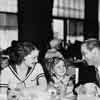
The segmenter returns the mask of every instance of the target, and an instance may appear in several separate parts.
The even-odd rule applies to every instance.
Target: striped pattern
[[[8,84],[0,84],[0,87],[3,87],[8,88]]]
[[[19,77],[17,72],[10,66],[9,67],[10,69],[15,76],[19,81],[24,82],[31,74],[35,68],[35,67],[32,68],[26,76],[24,80],[20,79],[20,77]]]

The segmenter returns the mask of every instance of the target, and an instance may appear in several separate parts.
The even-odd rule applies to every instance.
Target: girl
[[[51,71],[51,77],[52,81],[50,82],[49,87],[54,87],[56,91],[56,98],[61,98],[59,99],[66,98],[70,98],[68,99],[72,100],[73,96],[74,96],[73,91],[73,87],[74,83],[73,85],[73,80],[71,80],[72,75],[67,74],[68,70],[67,72],[68,66],[66,66],[65,60],[61,58],[54,57],[53,59],[53,63],[52,61],[50,68],[51,67],[50,73]],[[50,91],[50,88],[49,89]]]
[[[39,52],[38,50],[32,43],[28,42],[18,42],[15,44],[11,46],[13,47],[10,47],[8,51],[9,57],[9,66],[5,68],[1,71],[0,80],[0,100],[19,100],[21,100],[16,98],[19,98],[20,92],[24,91],[24,90],[28,92],[31,90],[31,87],[34,92],[36,88],[43,90],[45,90],[47,88],[47,84],[43,69],[40,63],[38,63],[38,58]],[[28,91],[27,90],[28,88]],[[2,96],[2,99],[1,98]]]

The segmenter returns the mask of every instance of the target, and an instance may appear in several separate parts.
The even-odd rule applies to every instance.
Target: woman
[[[9,66],[4,69],[1,71],[0,80],[0,88],[1,86],[0,91],[1,93],[0,94],[2,98],[4,98],[8,97],[8,100],[17,100],[13,98],[17,98],[19,95],[20,94],[19,91],[21,92],[26,89],[28,89],[27,93],[29,90],[30,89],[34,89],[32,90],[39,88],[37,89],[45,90],[47,86],[46,78],[45,78],[43,70],[41,64],[38,63],[38,58],[39,52],[38,50],[32,43],[28,42],[17,42],[13,44],[12,47],[10,47],[8,51],[9,55]],[[5,100],[7,99],[2,99]]]

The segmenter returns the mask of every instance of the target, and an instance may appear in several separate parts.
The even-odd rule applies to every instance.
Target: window
[[[67,17],[74,18],[84,19],[84,0],[54,0],[53,9],[53,16],[65,17],[69,18]]]
[[[53,7],[52,18],[53,16],[53,28],[54,36],[57,35],[55,36],[67,42],[70,40],[70,41],[74,41],[76,40],[83,41],[84,39],[84,21],[85,17],[84,14],[85,10],[84,12],[85,8],[85,0],[54,0]],[[66,39],[65,37],[66,35]]]
[[[17,9],[17,0],[0,0],[0,12],[11,12],[15,13],[18,12]]]
[[[64,26],[63,21],[64,20],[60,20],[54,19],[52,24],[53,26],[54,37],[59,39],[63,39],[63,33],[64,35],[63,28],[63,24]]]
[[[18,1],[16,0],[0,0],[0,38],[1,36],[0,41],[0,48],[4,49],[8,47],[8,45],[9,47],[13,39],[14,40],[18,40],[18,24],[17,17],[18,9],[17,11],[18,8],[17,7],[18,3],[17,5]]]

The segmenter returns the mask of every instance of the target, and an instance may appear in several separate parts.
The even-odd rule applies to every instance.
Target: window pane
[[[7,7],[8,11],[9,12],[17,12],[17,0],[8,0],[8,9]]]
[[[75,34],[75,22],[74,21],[70,21],[69,26],[69,32],[70,36],[74,36]]]
[[[4,30],[2,29],[0,29],[0,47],[1,49],[5,49],[9,46],[8,45],[6,34]]]
[[[53,22],[53,29],[54,37],[61,39],[63,39],[63,20],[58,20],[54,19]]]
[[[84,17],[84,7],[85,9],[84,5],[85,7],[84,1],[86,0],[54,0],[53,12],[53,16],[65,17],[76,18],[83,19]]]
[[[69,17],[69,9],[66,8],[64,12],[64,16]]]
[[[61,8],[65,7],[64,6],[64,0],[59,0],[60,9]]]
[[[0,48],[5,49],[10,46],[12,41],[14,40],[18,40],[18,30],[17,29],[15,30],[11,30],[5,29],[7,30],[1,29],[0,30]]]
[[[83,35],[83,23],[82,22],[78,22],[77,25],[77,34],[78,36]]]
[[[7,14],[6,17],[6,24],[7,26],[16,27],[18,26],[17,23],[18,25],[17,20],[17,15]]]
[[[80,13],[79,10],[75,10],[75,18],[80,18],[79,13]]]
[[[8,1],[6,0],[0,0],[0,11],[6,11],[7,9],[7,5]]]
[[[57,16],[57,8],[53,8],[53,16]]]
[[[0,11],[7,12],[17,12],[17,0],[0,0]]]
[[[75,12],[72,8],[70,11],[70,16],[71,18],[75,18]]]
[[[0,14],[0,27],[3,26],[7,25],[6,24],[6,14]]]
[[[85,0],[80,0],[80,9],[83,10],[85,9]]]
[[[82,11],[81,14],[80,18],[81,17],[83,20],[85,16],[84,14],[84,11]]]
[[[69,33],[67,37],[67,43],[69,39],[70,41],[70,42],[74,43],[76,39],[77,40],[82,41],[84,40],[84,28],[83,30],[84,25],[82,24],[84,24],[83,21],[73,20],[69,20],[69,23],[67,25],[69,24],[69,32],[67,33]]]
[[[61,9],[59,9],[59,14],[58,15],[63,17],[64,15],[64,11],[61,7]]]
[[[100,0],[99,1],[99,5],[98,14],[99,26],[100,27]],[[100,38],[99,37],[99,39],[100,39]],[[99,29],[100,29],[100,28],[99,28]]]
[[[75,0],[75,9],[79,9],[79,1],[77,0]]]
[[[54,0],[54,8],[58,6],[58,0]]]
[[[70,8],[74,9],[74,0],[70,0]]]
[[[6,35],[7,39],[8,46],[10,46],[12,41],[14,40],[18,40],[18,30],[17,29],[15,30],[5,30]]]
[[[69,1],[70,0],[64,0],[64,7],[66,8],[70,8]]]

